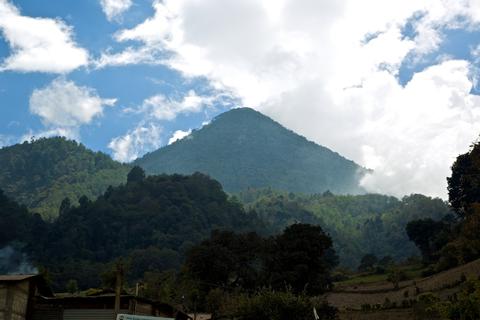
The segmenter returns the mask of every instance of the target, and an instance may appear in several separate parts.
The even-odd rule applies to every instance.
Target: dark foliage
[[[71,279],[77,280],[79,288],[100,285],[100,272],[117,258],[123,257],[130,261],[127,279],[131,281],[141,279],[145,272],[157,272],[174,268],[178,269],[182,262],[185,251],[194,244],[208,237],[213,229],[228,229],[240,231],[254,230],[263,226],[254,214],[246,214],[240,204],[229,201],[219,183],[199,173],[190,176],[153,176],[108,189],[104,194],[94,201],[81,196],[78,206],[70,207],[67,200],[63,202],[61,214],[54,222],[48,225],[48,230],[29,243],[37,245],[36,250],[31,250],[31,254],[35,261],[46,267],[52,276],[55,287],[62,287]]]
[[[420,250],[422,254],[423,260],[427,263],[432,262],[438,258],[438,251],[450,240],[451,228],[451,224],[444,220],[436,221],[430,219],[413,220],[407,224],[406,229],[407,234],[410,240],[413,241]]]
[[[329,289],[331,283],[330,272],[338,262],[334,253],[330,237],[324,233],[320,227],[304,224],[295,224],[285,229],[282,234],[265,239],[254,233],[238,234],[231,232],[214,231],[209,239],[194,247],[188,252],[184,272],[190,277],[198,282],[200,291],[205,295],[213,288],[222,288],[229,291],[239,289],[251,292],[260,287],[267,287],[281,291],[290,290],[294,293],[305,293],[310,295],[322,293]]]
[[[330,272],[339,261],[327,253],[332,249],[332,242],[330,237],[324,233],[320,226],[314,226],[306,224],[294,224],[289,227],[281,234],[274,237],[270,243],[270,247],[266,259],[265,267],[267,276],[267,284],[274,289],[279,290],[285,290],[286,287],[290,287],[294,293],[304,292],[308,294],[319,294],[328,290],[331,284]]]
[[[458,219],[448,215],[443,221],[437,222],[430,220],[422,220],[412,221],[407,227],[408,236],[418,245],[426,262],[435,262],[434,271],[441,271],[473,260],[480,257],[480,236],[478,231],[480,228],[480,144],[475,142],[469,152],[459,155],[452,166],[452,174],[447,179],[448,183],[449,203],[457,215]]]
[[[341,265],[356,269],[365,254],[371,253],[379,257],[391,256],[395,261],[404,260],[411,256],[420,254],[414,243],[410,241],[405,230],[407,223],[412,220],[430,218],[437,221],[452,213],[448,205],[441,199],[415,194],[399,199],[384,195],[372,194],[352,196],[334,195],[330,192],[316,195],[305,195],[274,191],[270,189],[264,189],[258,190],[250,189],[235,196],[246,205],[247,209],[254,210],[267,224],[270,233],[275,234],[280,232],[286,227],[297,222],[319,225],[330,234],[333,240],[335,251],[339,254]]]
[[[26,208],[19,205],[14,201],[13,201],[6,196],[0,188],[0,249],[12,241],[27,241],[32,225],[39,217],[33,218]],[[40,221],[42,221],[40,217]]]
[[[262,262],[265,252],[265,240],[255,233],[237,234],[230,231],[219,231],[217,230],[212,232],[210,238],[191,248],[187,254],[185,266],[189,275],[195,279],[200,280],[203,291],[207,292],[212,287],[222,287],[227,289],[234,288],[242,288],[248,290],[254,289],[259,283],[262,270]]]
[[[472,214],[472,204],[476,203],[480,203],[480,144],[475,142],[469,152],[458,156],[452,167],[452,174],[448,179],[447,177],[448,185],[449,200],[452,207],[458,215],[462,218]]]
[[[358,185],[359,180],[366,171],[355,163],[324,147],[318,145],[288,130],[269,118],[251,109],[243,108],[231,110],[219,116],[210,124],[183,139],[149,154],[134,163],[144,168],[148,174],[168,173],[177,173],[190,174],[196,171],[206,173],[218,180],[228,192],[236,192],[250,188],[261,188],[270,187],[277,190],[310,193],[318,193],[330,190],[336,193],[358,193],[363,191]]]
[[[360,264],[358,268],[359,271],[373,271],[378,262],[378,258],[375,255],[371,254],[367,254],[363,256],[360,262]]]

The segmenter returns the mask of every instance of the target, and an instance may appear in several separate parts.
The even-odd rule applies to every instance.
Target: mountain
[[[59,137],[53,138],[44,138],[7,147],[0,149],[0,188],[8,196],[28,207],[31,211],[39,213],[44,217],[51,218],[57,215],[60,204],[64,198],[68,197],[75,204],[83,194],[90,198],[95,198],[103,193],[109,185],[118,185],[125,182],[129,167],[112,160],[109,156],[100,152],[94,152],[75,142]]]
[[[171,173],[191,174],[198,171],[207,174],[220,181],[227,192],[236,192],[252,188],[261,188],[270,187],[277,190],[305,193],[319,193],[329,190],[335,193],[363,193],[358,181],[367,170],[325,147],[318,145],[291,131],[261,113],[248,108],[239,108],[221,114],[209,124],[193,132],[185,138],[136,160],[135,164],[145,169],[148,174]]]

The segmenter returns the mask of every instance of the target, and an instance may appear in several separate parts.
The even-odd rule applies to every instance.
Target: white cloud
[[[35,140],[39,138],[59,137],[64,137],[70,139],[79,141],[80,137],[78,128],[74,127],[65,127],[63,128],[52,128],[35,132],[30,130],[20,138],[20,142]]]
[[[11,55],[4,59],[0,66],[0,71],[9,70],[24,72],[36,72],[67,73],[79,67],[84,66],[88,63],[88,53],[85,49],[81,48],[74,42],[72,28],[59,19],[37,18],[22,16],[17,8],[6,0],[0,0],[0,31],[11,49]]]
[[[446,181],[451,163],[458,154],[464,152],[480,133],[480,100],[469,91],[474,83],[471,63],[443,56],[431,67],[416,73],[411,81],[403,87],[397,78],[402,64],[416,64],[438,49],[446,37],[445,29],[480,30],[480,0],[440,1],[418,0],[365,0],[316,1],[312,0],[242,0],[156,0],[154,4],[155,14],[136,27],[119,31],[115,37],[118,42],[137,41],[138,47],[129,47],[128,56],[136,55],[135,59],[122,59],[131,63],[163,63],[189,77],[206,77],[214,88],[231,92],[241,99],[243,105],[253,107],[267,114],[288,127],[319,143],[329,147],[366,166],[375,166],[375,174],[362,181],[370,190],[400,195],[417,192],[441,196],[446,196]],[[165,105],[165,97],[159,96],[144,103],[159,119],[173,119],[181,107],[152,107]],[[402,31],[409,24],[413,30],[407,38]]]
[[[100,0],[100,3],[104,12],[107,17],[108,20],[111,21],[115,19],[120,17],[123,13],[129,9],[132,5],[133,4],[131,0]]]
[[[42,121],[46,126],[55,127],[77,127],[81,125],[90,123],[94,118],[102,115],[105,106],[113,106],[117,99],[104,99],[98,96],[95,90],[91,88],[81,86],[77,86],[74,82],[66,80],[63,78],[57,78],[44,88],[34,90],[30,98],[30,111],[35,114],[41,117]]]
[[[192,130],[190,129],[186,131],[179,130],[175,131],[170,139],[169,138],[168,145],[169,145],[173,143],[186,137],[191,134]]]
[[[155,50],[145,47],[139,48],[135,48],[129,47],[119,53],[112,53],[108,51],[103,52],[100,57],[92,62],[93,66],[98,69],[103,68],[107,66],[123,66],[127,65],[140,63],[153,65],[156,64],[162,64],[164,61],[159,58]]]
[[[10,135],[8,135],[0,134],[0,148],[13,144],[15,141],[14,137]]]
[[[476,62],[479,62],[480,60],[480,44],[475,47],[471,49],[471,54],[473,58],[474,58]]]
[[[161,138],[162,128],[152,123],[150,124],[140,124],[134,129],[121,136],[112,139],[108,146],[113,152],[113,159],[124,162],[129,162],[149,151],[157,149],[161,144]]]
[[[206,106],[210,106],[214,100],[214,97],[200,96],[196,94],[192,89],[180,100],[171,99],[161,94],[150,97],[146,99],[141,107],[137,112],[145,113],[145,114],[158,120],[173,120],[180,114],[196,113],[202,111]]]

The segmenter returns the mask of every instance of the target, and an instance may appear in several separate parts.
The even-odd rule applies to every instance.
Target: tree
[[[62,201],[59,208],[59,216],[63,215],[71,209],[71,202],[69,198],[67,197],[62,200]]]
[[[72,279],[68,281],[66,287],[67,291],[71,294],[77,293],[78,291],[78,285],[77,280],[73,279]]]
[[[128,174],[127,177],[127,183],[138,182],[139,182],[145,179],[145,172],[142,168],[138,166],[134,166]]]
[[[410,240],[414,242],[421,252],[425,262],[431,262],[435,257],[437,253],[448,241],[450,230],[449,224],[443,221],[435,221],[430,219],[413,220],[407,224],[406,229],[407,234]]]
[[[321,227],[305,224],[294,224],[285,229],[283,233],[273,238],[271,242],[269,253],[266,262],[266,268],[267,282],[273,289],[280,290],[285,290],[286,286],[290,286],[292,291],[296,293],[304,292],[308,294],[319,294],[329,289],[331,284],[330,272],[334,267],[333,263],[337,262],[336,259],[326,258],[326,253],[332,249],[332,242],[330,237],[324,233]]]
[[[362,257],[360,264],[358,268],[359,271],[372,271],[378,262],[378,258],[373,254],[367,254]]]
[[[448,186],[449,201],[452,207],[459,216],[463,218],[472,214],[472,204],[476,203],[480,203],[480,143],[478,142],[473,144],[471,150],[464,154],[458,156],[452,167],[452,173],[451,177],[447,178]]]
[[[259,262],[263,252],[264,240],[255,233],[240,234],[236,234],[230,231],[222,231],[214,230],[209,238],[198,245],[191,248],[187,254],[185,266],[190,274],[197,280],[201,281],[209,286],[214,285],[228,288],[239,287],[245,289],[253,289],[258,283],[260,268]]]

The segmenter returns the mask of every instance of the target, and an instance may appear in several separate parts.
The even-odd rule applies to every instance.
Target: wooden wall
[[[18,282],[6,282],[0,283],[0,320],[25,320],[27,316],[28,307],[30,291],[30,284],[28,280]]]

